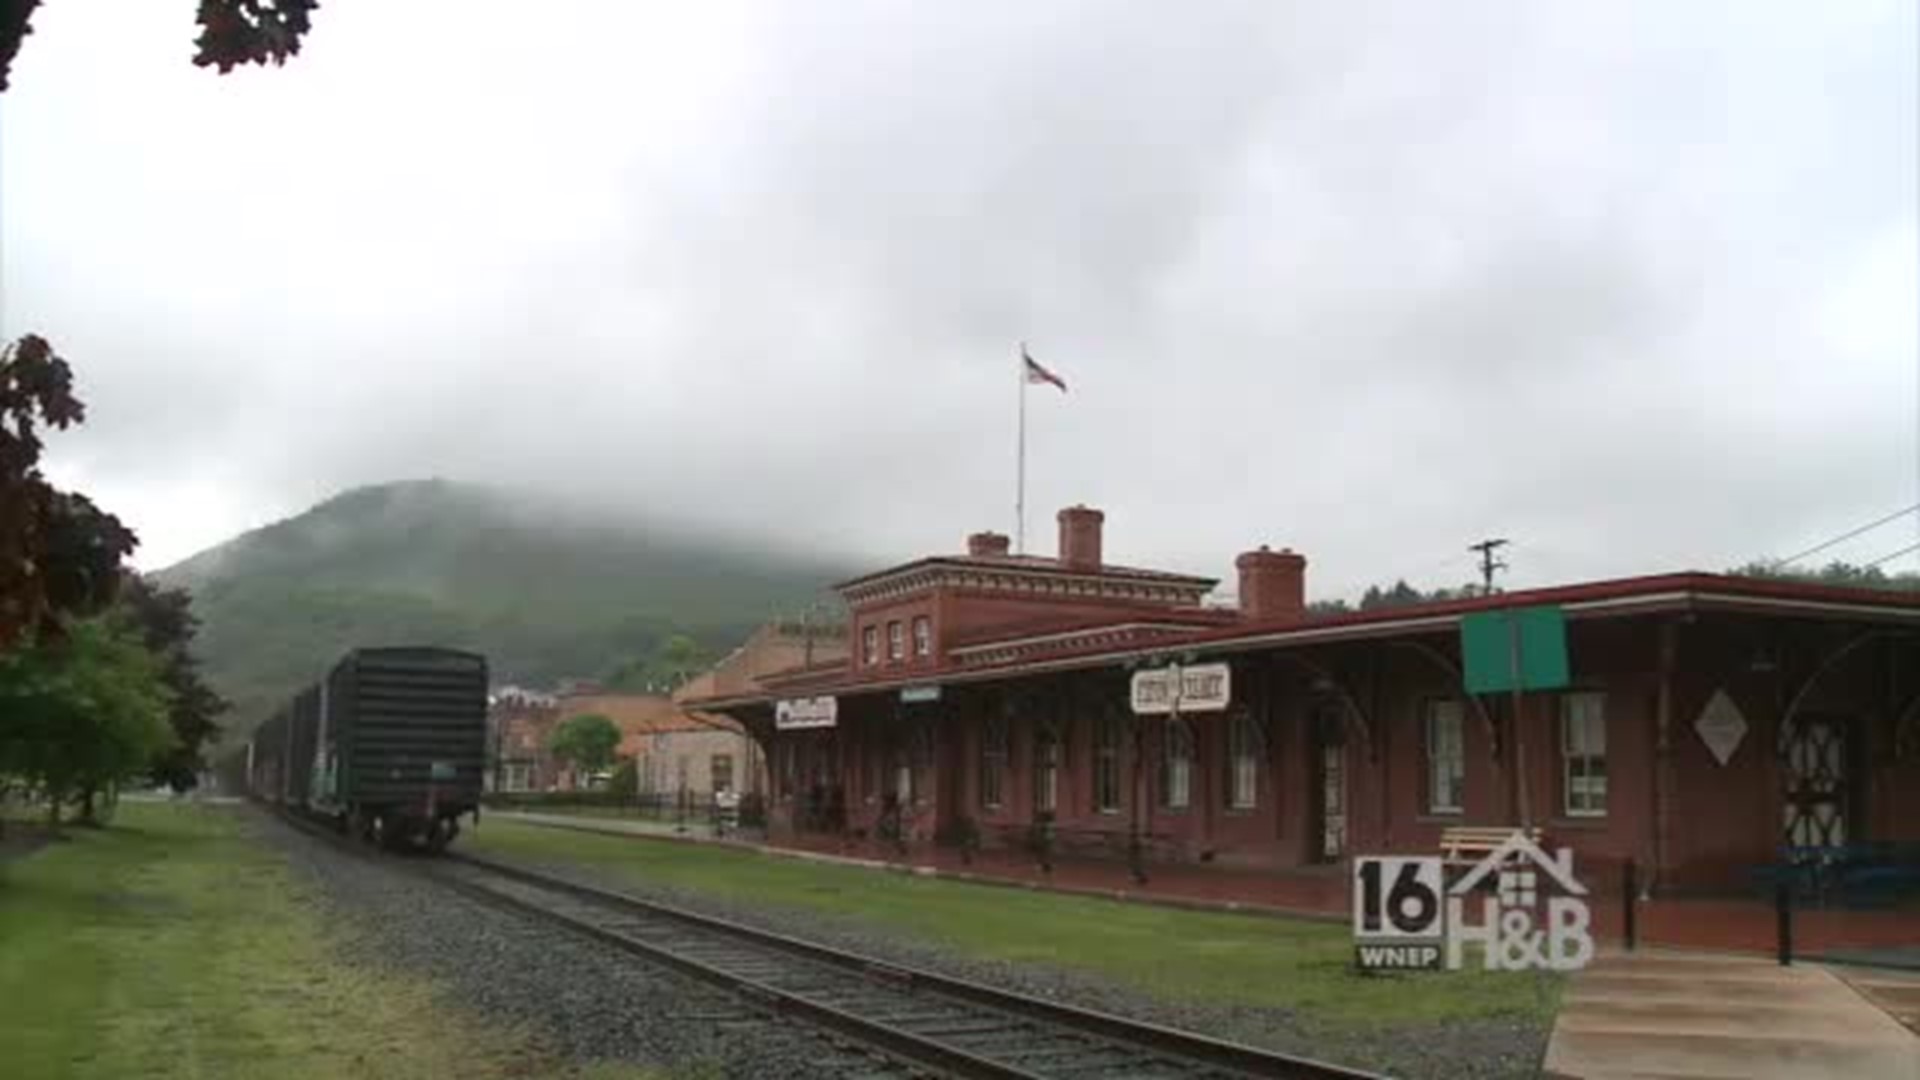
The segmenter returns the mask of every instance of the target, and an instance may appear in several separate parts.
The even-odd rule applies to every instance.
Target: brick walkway
[[[914,850],[907,859],[888,858],[878,846],[815,837],[800,845],[768,845],[752,839],[715,840],[706,824],[691,826],[686,834],[677,834],[670,822],[497,812],[489,815],[540,824],[705,843],[722,842],[783,857],[804,857],[976,881],[1212,909],[1245,910],[1343,920],[1351,917],[1345,871],[1332,867],[1274,873],[1187,864],[1153,865],[1146,884],[1134,883],[1123,863],[1105,859],[1061,857],[1048,874],[1023,852],[984,851],[967,864],[951,849]],[[1776,915],[1770,904],[1749,900],[1660,900],[1640,904],[1639,931],[1643,944],[1767,954],[1775,951]],[[1920,909],[1908,908],[1896,911],[1798,910],[1794,926],[1796,953],[1806,957],[1838,949],[1892,949],[1920,942]],[[1618,881],[1601,877],[1592,884],[1596,935],[1606,941],[1622,937],[1623,900]]]

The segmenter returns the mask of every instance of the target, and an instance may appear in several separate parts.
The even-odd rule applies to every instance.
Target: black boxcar
[[[247,788],[255,797],[271,803],[282,804],[286,803],[286,741],[288,725],[286,708],[282,708],[257,727],[248,745],[246,761]]]
[[[346,655],[323,680],[305,690],[255,732],[248,772],[255,795],[335,821],[345,830],[391,846],[416,845],[438,851],[458,833],[458,817],[478,811],[484,766],[488,672],[484,658],[470,653],[433,647],[360,648]]]

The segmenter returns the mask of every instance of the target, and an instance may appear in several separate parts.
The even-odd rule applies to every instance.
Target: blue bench
[[[1754,883],[1770,895],[1784,882],[1797,902],[1846,907],[1883,907],[1896,905],[1910,896],[1920,896],[1920,845],[1873,843],[1811,847],[1791,846],[1781,848],[1779,861],[1753,870]]]

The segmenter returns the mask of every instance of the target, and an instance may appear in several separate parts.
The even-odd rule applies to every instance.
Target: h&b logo
[[[1573,876],[1571,852],[1563,848],[1551,856],[1518,830],[1449,886],[1445,884],[1443,860],[1437,857],[1361,857],[1354,860],[1354,932],[1359,966],[1364,969],[1421,968],[1462,968],[1467,944],[1479,945],[1486,970],[1578,970],[1591,960],[1594,950],[1586,888]],[[1478,920],[1469,920],[1469,900],[1491,875],[1495,889],[1480,899]]]

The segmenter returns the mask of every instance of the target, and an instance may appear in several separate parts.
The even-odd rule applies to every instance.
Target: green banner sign
[[[1460,628],[1465,687],[1472,693],[1485,694],[1524,690],[1548,690],[1566,687],[1570,680],[1564,613],[1557,605],[1468,614],[1462,617]]]

